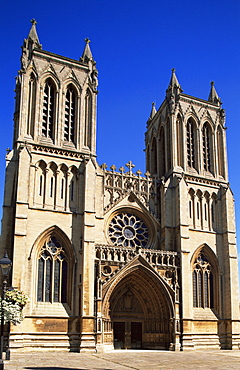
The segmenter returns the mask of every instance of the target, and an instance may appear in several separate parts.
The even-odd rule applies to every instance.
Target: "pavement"
[[[23,352],[11,352],[11,357],[10,361],[4,361],[4,370],[64,370],[68,369],[75,370],[153,370],[163,369],[166,370],[179,369],[198,369],[219,370],[236,369],[240,370],[240,351],[230,351],[226,350],[218,351],[200,351],[184,352],[129,350],[116,350],[111,352],[105,353],[88,354],[84,353],[74,353],[59,351],[45,351]]]

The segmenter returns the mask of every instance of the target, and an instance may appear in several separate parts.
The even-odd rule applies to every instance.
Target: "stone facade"
[[[165,100],[157,111],[154,105],[147,123],[146,142],[146,174],[132,172],[134,167],[131,161],[117,171],[115,166],[98,165],[96,158],[96,105],[98,74],[87,38],[83,56],[77,61],[42,50],[36,31],[36,23],[32,20],[32,28],[22,48],[21,68],[16,83],[16,105],[14,119],[14,146],[7,156],[5,191],[2,226],[2,253],[6,250],[13,261],[12,284],[29,295],[30,300],[25,309],[25,317],[21,325],[10,327],[10,346],[15,349],[34,348],[69,349],[73,351],[105,351],[112,348],[183,349],[209,348],[238,349],[240,343],[239,330],[238,275],[233,196],[229,187],[226,152],[225,115],[213,83],[208,100],[203,100],[184,94],[173,70]]]

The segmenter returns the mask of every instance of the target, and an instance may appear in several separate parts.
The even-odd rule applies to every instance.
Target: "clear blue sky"
[[[97,151],[99,163],[115,164],[118,168],[131,160],[135,163],[137,169],[145,170],[144,147],[144,133],[152,102],[159,107],[164,97],[170,79],[171,69],[175,68],[178,79],[185,93],[207,100],[210,89],[210,81],[214,80],[216,89],[223,102],[223,106],[226,110],[229,166],[231,186],[235,196],[238,227],[240,238],[240,182],[239,169],[240,145],[240,0],[206,0],[199,1],[181,0],[164,1],[158,0],[107,0],[73,0],[63,1],[59,0],[21,1],[12,0],[1,3],[0,25],[1,54],[0,63],[1,70],[0,83],[1,91],[0,108],[1,142],[0,149],[0,196],[4,183],[5,149],[12,146],[14,95],[14,79],[20,66],[21,45],[28,34],[31,26],[30,21],[34,17],[37,21],[37,31],[43,49],[78,60],[84,48],[84,38],[89,37],[91,41],[91,49],[99,71],[98,117]]]

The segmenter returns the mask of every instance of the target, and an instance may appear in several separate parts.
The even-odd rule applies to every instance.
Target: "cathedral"
[[[13,148],[7,152],[4,202],[3,207],[1,257],[6,251],[13,262],[11,284],[26,293],[30,299],[24,310],[24,319],[20,325],[10,325],[9,340],[11,349],[20,350],[38,348],[75,351],[107,351],[117,349],[189,350],[196,349],[240,349],[238,272],[233,195],[229,186],[227,161],[225,115],[221,101],[212,82],[208,101],[184,93],[173,70],[163,103],[158,109],[152,105],[145,135],[146,173],[135,171],[131,161],[119,169],[98,164],[96,158],[96,117],[98,73],[87,38],[81,59],[75,60],[43,50],[36,31],[36,23],[33,19],[29,35],[23,42],[20,69],[16,79]]]

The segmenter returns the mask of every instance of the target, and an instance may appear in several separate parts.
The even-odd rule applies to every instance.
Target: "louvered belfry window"
[[[187,160],[188,166],[192,168],[196,168],[195,147],[195,134],[194,123],[192,119],[189,119],[187,123]]]
[[[66,94],[65,107],[65,114],[64,135],[64,140],[71,142],[74,142],[75,133],[75,129],[76,109],[76,95],[75,91],[72,87],[71,85],[70,85],[67,90]]]
[[[210,172],[211,170],[211,156],[210,137],[210,132],[209,128],[207,124],[204,124],[203,129],[203,165],[205,170]]]
[[[47,79],[44,89],[43,109],[42,128],[42,136],[53,139],[54,122],[55,104],[55,89],[53,83],[51,79]]]

